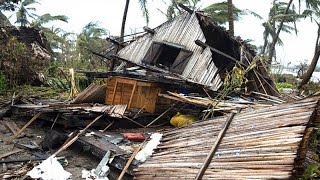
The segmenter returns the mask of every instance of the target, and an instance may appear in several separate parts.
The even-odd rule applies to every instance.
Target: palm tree
[[[166,15],[167,19],[169,20],[181,14],[183,11],[179,6],[178,4],[182,4],[190,9],[195,10],[200,2],[202,0],[170,0],[170,4],[168,4],[165,2],[167,6],[168,6],[167,11],[165,14],[163,11],[159,10],[162,14]]]
[[[120,42],[124,41],[123,40],[123,38],[125,30],[126,20],[129,7],[130,1],[131,0],[126,0],[126,2],[124,10],[122,22],[120,36]],[[147,25],[149,22],[149,13],[147,7],[147,0],[139,0],[139,3],[144,17],[145,17]]]
[[[316,23],[318,27],[317,36],[315,46],[314,54],[310,64],[306,73],[302,76],[302,80],[298,86],[298,89],[300,89],[306,84],[307,84],[310,79],[311,78],[314,71],[318,62],[320,55],[320,11],[319,6],[308,6],[312,9],[304,11],[304,13],[303,14],[307,16],[305,17],[311,17]]]
[[[21,0],[19,7],[18,6],[18,11],[16,13],[16,22],[14,23],[20,24],[21,27],[24,27],[31,23],[28,20],[29,17],[33,19],[34,19],[38,16],[34,13],[33,13],[36,9],[33,7],[29,7],[30,5],[38,3],[36,0],[23,0],[22,2]]]
[[[98,22],[90,22],[83,28],[81,33],[77,36],[76,45],[76,51],[78,58],[77,56],[78,61],[83,62],[90,62],[94,68],[95,66],[95,61],[98,60],[96,56],[89,52],[88,51],[87,49],[93,49],[98,52],[102,52],[106,50],[107,48],[105,37],[109,34],[107,29],[102,28],[100,27]]]
[[[56,56],[62,51],[62,47],[64,46],[66,39],[60,35],[67,33],[65,31],[60,28],[50,27],[46,27],[46,23],[47,24],[51,22],[56,21],[68,22],[68,17],[64,15],[60,15],[52,16],[52,15],[48,13],[43,15],[42,15],[33,20],[30,26],[41,30],[44,34],[50,46],[50,48]]]
[[[269,19],[265,22],[262,24],[264,28],[264,32],[263,34],[264,40],[264,44],[261,51],[261,54],[265,54],[267,51],[267,49],[269,53],[272,45],[272,42],[276,42],[277,45],[283,46],[283,42],[280,38],[276,36],[277,30],[281,28],[281,32],[282,31],[287,33],[291,33],[295,32],[297,35],[297,32],[296,21],[303,16],[299,15],[295,10],[293,5],[293,8],[288,10],[287,15],[283,15],[283,13],[286,9],[287,7],[287,3],[283,2],[278,2],[274,0],[273,5],[270,10],[269,15]],[[273,52],[272,57],[276,58],[275,54],[275,50],[273,50]],[[280,22],[283,21],[282,27],[280,27],[279,21]],[[276,41],[275,40],[277,37]]]
[[[233,12],[233,5],[232,0],[228,0],[227,3],[228,1],[228,16],[229,28],[229,32],[233,37],[234,35],[234,27]]]
[[[120,42],[123,42],[123,38],[125,30],[126,20],[127,15],[129,6],[130,0],[126,0],[125,8],[124,10],[122,22],[120,36]]]
[[[282,15],[280,23],[278,28],[275,34],[271,44],[270,45],[268,56],[268,63],[271,64],[273,56],[275,51],[275,47],[279,38],[279,35],[282,29],[287,17],[290,16],[289,13],[290,8],[293,3],[293,0],[289,0],[289,1],[287,4],[287,6],[284,11]],[[320,1],[318,0],[304,0],[307,8],[313,8],[318,9],[318,8],[320,5]],[[299,12],[300,10],[301,4],[301,0],[298,0],[299,6]]]
[[[231,8],[230,7],[227,1],[216,3],[210,5],[203,9],[203,10],[208,16],[211,20],[220,25],[225,24],[231,19],[234,19],[231,21],[237,21],[239,20],[241,16],[250,14],[260,19],[261,19],[261,16],[247,9],[241,10],[236,7],[232,4],[232,18],[228,16],[229,11],[228,8]],[[169,6],[168,4],[167,13],[165,13],[161,12],[166,15],[168,19],[171,19],[177,16],[183,12],[185,12],[177,5],[180,3],[193,10],[197,10],[198,7],[201,0],[171,0]]]
[[[67,23],[68,21],[68,17],[64,15],[59,15],[53,16],[49,13],[46,13],[46,14],[39,16],[35,19],[32,21],[31,26],[34,27],[39,28],[43,28],[45,24],[49,23],[53,21],[62,21]]]
[[[229,16],[229,12],[228,8],[230,8],[228,3],[226,2],[219,2],[221,3],[216,3],[212,4],[207,7],[203,9],[207,14],[210,18],[212,20],[220,25],[228,23],[230,18]],[[258,14],[246,9],[243,10],[239,9],[233,5],[232,6],[232,21],[236,21],[240,20],[241,16],[250,14],[260,19],[261,19],[261,15],[260,17]]]

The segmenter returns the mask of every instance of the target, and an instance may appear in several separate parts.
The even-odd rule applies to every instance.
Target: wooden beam
[[[135,91],[137,86],[137,81],[134,82],[136,83],[134,83],[130,98],[128,105],[128,109],[129,111],[131,107],[134,94]]]
[[[178,6],[186,11],[191,14],[194,12],[194,11],[189,8],[185,6],[181,3],[179,3]]]
[[[109,38],[107,38],[105,39],[116,45],[120,47],[124,47],[126,46],[122,44],[116,40]]]
[[[206,170],[211,162],[212,158],[214,157],[215,153],[217,150],[221,141],[223,138],[230,124],[236,113],[231,113],[227,120],[226,120],[225,124],[223,128],[219,133],[214,144],[211,149],[205,161],[201,167],[195,179],[197,180],[201,180]]]
[[[112,96],[111,105],[113,105],[116,93],[118,83],[118,79],[117,78],[115,83],[113,92]]]
[[[247,67],[246,65],[238,60],[227,54],[213,47],[212,47],[209,45],[199,40],[196,40],[195,43],[199,46],[203,48],[209,47],[211,50],[229,59],[242,65],[245,67]]]
[[[138,152],[139,152],[143,145],[143,143],[139,145],[135,150],[127,162],[121,173],[118,178],[118,180],[121,180],[123,177],[125,173],[134,159]]]
[[[43,113],[41,112],[40,112],[36,114],[33,118],[29,120],[30,121],[18,131],[7,143],[12,143],[12,141],[16,139],[18,136],[20,134],[33,122]]]
[[[146,31],[148,33],[153,34],[151,35],[155,34],[155,30],[150,28],[146,26],[143,27],[144,31]]]
[[[64,150],[68,148],[71,145],[77,140],[78,140],[80,136],[81,136],[86,132],[89,127],[90,127],[104,115],[101,115],[97,117],[82,130],[73,138],[70,141],[66,142],[65,143],[62,147],[60,147],[58,151],[57,151],[53,154],[54,158],[56,156]]]

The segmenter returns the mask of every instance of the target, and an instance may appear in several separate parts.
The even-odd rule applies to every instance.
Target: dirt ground
[[[64,169],[72,174],[72,179],[81,179],[81,171],[85,169],[90,170],[97,167],[100,160],[90,154],[86,154],[80,149],[72,146],[58,155],[59,157],[63,156],[67,158],[62,162]],[[25,137],[19,138],[15,141],[21,144],[33,144],[39,144],[44,138],[45,132],[51,128],[47,125],[40,121],[41,122],[36,122],[28,127],[25,131],[26,135]],[[8,179],[24,179],[24,176],[28,170],[32,169],[33,166],[38,164],[40,161],[34,162],[14,162],[10,163],[0,164],[0,179],[3,174],[19,174],[19,177],[12,177]],[[7,141],[12,135],[11,131],[6,128],[7,127],[0,122],[0,157],[4,154],[19,149],[13,144],[7,144]],[[2,159],[3,160],[31,159],[36,158],[39,153],[43,155],[47,154],[49,156],[54,153],[57,149],[47,151],[47,152],[38,149],[36,150],[32,150],[24,149],[24,151],[13,154]],[[13,122],[15,122],[21,129],[28,120],[17,120]]]

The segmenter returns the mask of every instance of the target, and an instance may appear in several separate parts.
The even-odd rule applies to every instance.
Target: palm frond
[[[141,9],[143,13],[144,18],[145,17],[147,24],[149,23],[149,12],[147,6],[147,0],[139,0],[139,4]]]

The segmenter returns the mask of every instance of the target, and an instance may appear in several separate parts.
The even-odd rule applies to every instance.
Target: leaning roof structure
[[[185,12],[179,16],[162,24],[154,29],[150,32],[143,35],[128,45],[123,48],[117,53],[117,57],[121,58],[136,64],[157,67],[183,79],[189,82],[200,84],[207,87],[212,90],[217,91],[223,84],[225,73],[232,68],[237,63],[245,67],[252,63],[255,53],[251,48],[239,40],[234,39],[223,28],[216,25],[211,22],[208,17],[199,12]],[[249,82],[247,85],[249,91],[255,91],[273,95],[278,95],[273,82],[260,60],[259,60],[256,67],[248,75]]]

